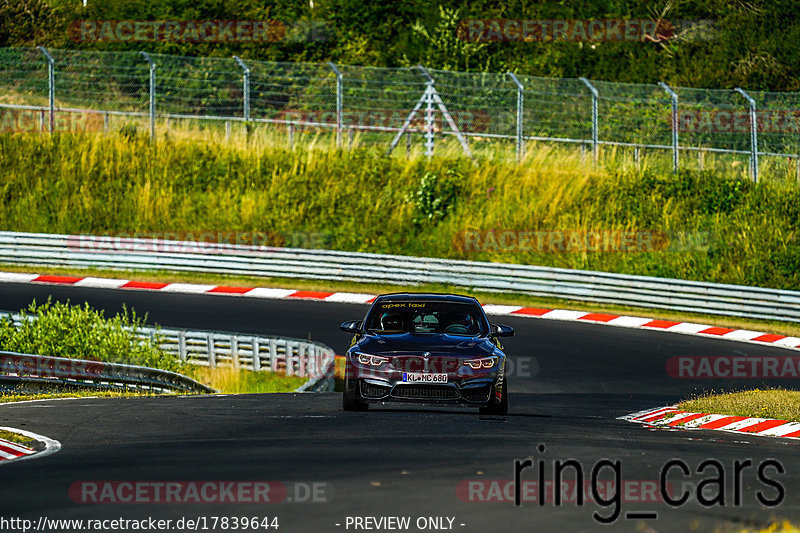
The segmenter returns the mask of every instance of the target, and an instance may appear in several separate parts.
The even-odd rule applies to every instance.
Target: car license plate
[[[437,384],[444,383],[448,383],[448,375],[445,373],[403,373],[403,382],[412,383],[433,383]]]

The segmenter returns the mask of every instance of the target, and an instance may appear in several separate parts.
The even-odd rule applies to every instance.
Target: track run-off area
[[[489,317],[515,328],[516,336],[503,342],[512,360],[509,379],[511,406],[507,417],[488,417],[466,409],[398,405],[374,406],[367,412],[342,412],[339,393],[156,397],[32,402],[0,405],[0,425],[24,429],[60,441],[62,450],[39,460],[11,462],[0,467],[4,484],[0,516],[30,520],[36,527],[41,519],[104,520],[160,519],[170,531],[266,531],[301,532],[354,531],[710,531],[765,527],[773,519],[800,519],[800,478],[796,440],[673,428],[649,428],[617,418],[630,413],[673,404],[695,392],[796,385],[797,379],[685,378],[669,370],[674,357],[786,357],[797,353],[784,348],[666,332],[514,316]],[[344,353],[351,338],[338,330],[341,321],[361,319],[369,306],[362,304],[252,298],[0,282],[0,309],[15,310],[51,298],[94,306],[111,315],[126,306],[162,326],[310,338]],[[560,503],[552,489],[559,476],[562,481]]]

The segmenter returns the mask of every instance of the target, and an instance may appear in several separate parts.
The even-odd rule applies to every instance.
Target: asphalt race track
[[[418,517],[449,517],[454,531],[472,532],[529,531],[734,531],[747,526],[766,526],[772,518],[800,520],[800,476],[796,467],[798,442],[706,431],[653,430],[615,418],[632,412],[673,403],[693,392],[769,385],[796,386],[793,382],[673,379],[665,371],[666,360],[676,355],[790,355],[794,352],[777,348],[669,333],[527,318],[494,317],[516,329],[518,335],[505,343],[517,366],[510,379],[511,409],[507,417],[483,417],[470,410],[391,405],[360,413],[342,413],[339,394],[301,394],[49,401],[0,406],[0,424],[36,432],[61,441],[64,449],[49,457],[0,466],[3,483],[0,517],[106,519],[206,517],[207,531],[225,531],[207,521],[215,516],[278,517],[281,532],[399,531],[391,528],[354,528],[353,517],[411,517],[409,531],[417,531]],[[115,313],[124,303],[163,326],[286,335],[322,341],[342,353],[350,339],[337,329],[341,321],[361,318],[368,307],[361,305],[11,284],[0,284],[0,309],[15,310],[48,297],[93,305]],[[289,491],[280,503],[82,503],[69,488],[81,481],[280,481]],[[535,481],[541,469],[546,482],[554,478],[553,461],[575,459],[589,482],[593,465],[604,458],[620,462],[621,481],[631,487],[619,505],[548,501],[541,505],[531,497],[517,508],[513,501],[514,461],[532,457],[535,466],[522,472],[521,481]],[[678,468],[670,470],[669,484],[692,495],[685,504],[673,507],[662,501],[642,501],[642,488],[658,484],[662,467],[676,457],[694,471],[706,458],[718,460],[725,474],[724,487],[700,483],[718,475],[717,467],[683,476]],[[771,458],[782,464],[784,474],[767,467],[765,475],[785,493],[757,478],[758,466]],[[593,512],[608,517],[617,507],[620,513],[613,525],[603,526],[593,518]],[[724,495],[725,503],[707,506],[696,501],[698,496]],[[737,477],[733,462],[750,459],[753,465]],[[426,522],[424,530],[448,530],[448,519],[440,524]],[[777,505],[767,508],[757,501],[756,493]],[[317,483],[317,502],[305,490]],[[574,479],[575,468],[568,468],[564,479]],[[600,479],[612,478],[608,469]]]

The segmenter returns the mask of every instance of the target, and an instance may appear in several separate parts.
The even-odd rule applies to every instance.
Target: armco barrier
[[[537,296],[742,317],[800,322],[800,292],[794,291],[546,267],[361,253],[195,242],[0,232],[0,262],[30,265],[104,268],[113,269],[207,272],[216,274],[406,284],[439,283],[480,290],[522,293]]]
[[[335,352],[324,344],[297,339],[278,337],[264,337],[223,332],[182,330],[141,327],[135,332],[141,339],[155,342],[166,352],[186,363],[211,367],[228,366],[257,371],[281,371],[290,376],[306,377],[307,381],[297,391],[323,391],[332,389]],[[87,375],[86,368],[93,370],[104,368],[100,381],[83,382],[87,385],[111,379],[109,387],[119,383],[124,388],[142,388],[202,392],[209,392],[214,390],[175,373],[143,367],[29,355],[15,353],[16,357],[28,358],[23,368],[29,369],[33,361],[37,366],[46,359],[51,369],[53,364],[65,362],[80,370],[79,375]],[[0,352],[0,360],[9,365],[0,366],[0,381],[21,377],[16,359],[3,359]],[[188,389],[175,380],[175,375],[203,388]],[[0,311],[0,317],[9,317],[19,326],[22,317]],[[27,373],[25,381],[39,380],[37,374]],[[56,376],[46,376],[49,381]]]
[[[36,355],[22,354],[11,352],[0,352],[0,382],[17,386],[34,385],[38,387],[47,386],[54,386],[78,388],[90,388],[129,389],[159,392],[172,392],[209,393],[215,390],[185,376],[168,371],[139,366]]]

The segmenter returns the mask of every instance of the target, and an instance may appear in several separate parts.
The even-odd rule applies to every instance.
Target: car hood
[[[359,351],[373,354],[392,353],[416,353],[429,352],[434,355],[443,355],[471,357],[479,357],[489,355],[494,351],[495,345],[487,338],[458,336],[443,334],[410,334],[378,335],[365,335],[354,348]]]

